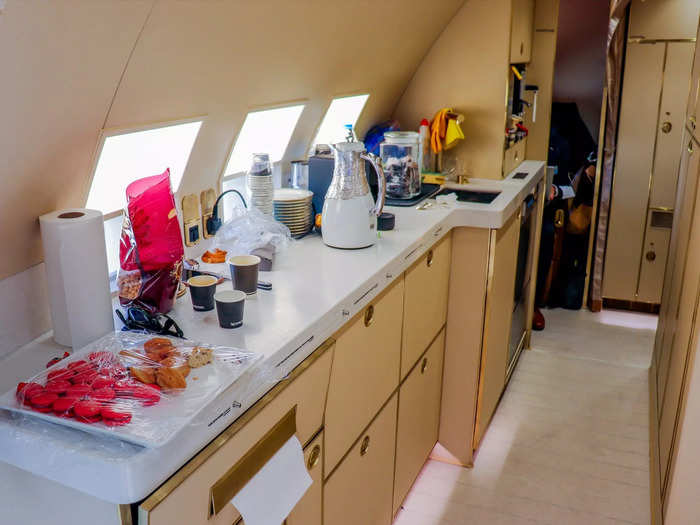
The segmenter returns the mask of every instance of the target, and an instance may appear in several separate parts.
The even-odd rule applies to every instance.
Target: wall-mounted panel
[[[353,93],[370,93],[370,97],[357,126],[360,137],[371,124],[387,117],[424,54],[462,1],[454,0],[431,4],[418,0],[381,2],[310,1],[301,9],[298,3],[279,0],[260,2],[205,2],[185,0],[174,3],[163,2],[157,5],[129,64],[109,118],[108,125],[121,126],[140,121],[156,121],[202,114],[209,115],[192,155],[180,192],[197,192],[205,184],[214,186],[245,116],[251,110],[303,100],[306,105],[282,162],[303,157],[332,98]],[[377,43],[376,37],[379,33],[399,36]]]
[[[464,0],[452,0],[430,3],[419,0],[360,1],[314,0],[304,3],[273,0],[262,2],[238,2],[183,0],[176,2],[88,0],[43,1],[39,0],[8,0],[0,18],[0,151],[3,191],[0,200],[0,243],[17,255],[0,260],[0,280],[42,261],[37,216],[57,208],[85,205],[94,151],[102,128],[127,128],[200,116],[206,117],[189,160],[179,193],[185,194],[216,186],[235,138],[249,110],[302,99],[309,101],[289,144],[284,161],[304,156],[331,98],[363,92],[372,94],[357,126],[361,132],[376,121],[388,117],[422,58]],[[379,34],[394,36],[376,41]]]
[[[511,2],[503,0],[468,0],[446,27],[425,58],[404,93],[394,113],[406,129],[416,129],[422,118],[432,119],[435,113],[443,107],[452,107],[466,116],[462,128],[466,138],[446,155],[460,159],[468,177],[500,179],[503,158],[507,79],[509,68]]]
[[[37,216],[59,208],[84,205],[83,192],[100,131],[130,52],[152,4],[152,0],[136,0],[125,2],[65,0],[57,3],[36,0],[9,0],[0,16],[0,156],[0,178],[3,188],[0,194],[0,243],[8,254],[0,260],[0,280],[34,265],[42,260]]]

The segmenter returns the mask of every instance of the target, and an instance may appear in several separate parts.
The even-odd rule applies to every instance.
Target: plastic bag
[[[226,251],[229,256],[251,254],[254,250],[263,249],[274,252],[278,252],[286,248],[291,241],[291,233],[288,227],[256,209],[245,209],[236,208],[234,213],[236,214],[232,220],[225,222],[215,235],[213,247]]]
[[[18,383],[16,391],[5,393],[0,399],[0,404],[5,408],[97,434],[105,434],[144,446],[154,447],[165,444],[214,398],[260,358],[260,354],[234,348],[214,346],[145,334],[117,332],[105,336],[25,382]]]
[[[120,243],[120,268],[117,280],[120,302],[123,306],[135,303],[153,312],[166,313],[172,308],[182,272],[183,244],[175,203],[170,183],[170,173],[168,169],[162,174],[137,180],[126,188],[127,206],[124,215]]]

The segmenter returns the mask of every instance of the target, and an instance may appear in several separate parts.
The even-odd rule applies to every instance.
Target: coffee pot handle
[[[362,159],[370,162],[377,175],[378,189],[374,212],[377,217],[382,213],[385,202],[386,186],[386,181],[381,160],[378,156],[371,153],[361,154]]]

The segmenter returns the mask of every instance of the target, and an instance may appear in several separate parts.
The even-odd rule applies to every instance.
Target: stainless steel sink
[[[495,200],[500,195],[501,191],[495,191],[467,190],[451,188],[447,187],[442,189],[437,195],[444,195],[454,193],[457,195],[457,201],[462,202],[478,203],[489,204]]]

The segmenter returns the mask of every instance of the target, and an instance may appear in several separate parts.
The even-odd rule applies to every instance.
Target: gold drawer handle
[[[429,250],[427,254],[426,262],[428,267],[431,267],[433,263],[434,255],[434,254],[433,250]]]
[[[321,449],[320,445],[316,444],[313,448],[310,454],[307,462],[307,466],[308,470],[312,470],[320,461]]]
[[[424,374],[428,367],[428,361],[427,357],[425,357],[422,362],[421,367],[421,374]]]
[[[369,435],[368,435],[363,438],[360,449],[360,455],[362,456],[366,455],[367,452],[369,447],[370,442],[370,438]]]
[[[368,327],[373,323],[374,317],[374,307],[375,306],[371,305],[366,309],[364,316],[364,323],[366,327]]]
[[[687,149],[691,156],[694,152],[694,148],[692,139],[691,139],[688,144]]]

